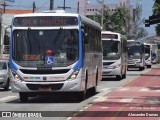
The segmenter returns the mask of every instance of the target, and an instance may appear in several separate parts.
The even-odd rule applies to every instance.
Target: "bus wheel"
[[[151,68],[151,65],[148,65],[147,68]]]
[[[27,93],[19,93],[20,101],[23,102],[27,102],[28,101],[28,97]]]
[[[121,80],[123,78],[119,75],[116,75],[116,80]]]
[[[85,100],[85,95],[86,97],[85,91],[82,91],[77,94],[77,99],[78,101],[82,101]]]
[[[126,78],[126,74],[125,72],[122,76],[123,80],[124,79]]]
[[[146,68],[144,67],[140,67],[139,70],[142,71]]]
[[[9,89],[10,84],[9,86],[10,80],[8,79],[5,87],[4,88],[5,91],[8,91]]]

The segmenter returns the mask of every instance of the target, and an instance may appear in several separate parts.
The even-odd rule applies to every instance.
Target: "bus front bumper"
[[[21,81],[17,81],[12,79],[11,82],[11,91],[14,92],[64,92],[62,91],[69,92],[74,92],[81,91],[81,87],[80,87],[81,85],[80,80],[81,82],[80,78],[75,78],[77,79],[70,80],[70,79],[65,81],[57,82],[33,82]]]
[[[103,69],[102,72],[102,77],[105,78],[112,77],[110,78],[114,77],[115,79],[116,75],[121,75],[121,67],[117,67],[119,68],[109,69]]]

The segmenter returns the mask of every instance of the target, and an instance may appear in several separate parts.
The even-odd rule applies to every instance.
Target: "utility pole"
[[[78,0],[77,7],[77,12],[79,15],[79,2]]]
[[[5,10],[6,6],[10,6],[8,5],[4,2],[5,3],[1,4],[3,7],[3,13],[5,13]]]
[[[50,0],[50,10],[53,10],[54,8],[54,0]]]
[[[59,8],[63,8],[64,11],[66,8],[72,9],[70,8],[72,7],[66,7],[65,4],[65,0],[64,1],[63,7],[57,7]]]
[[[34,13],[36,9],[36,5],[34,0],[33,4],[33,8],[32,12]]]

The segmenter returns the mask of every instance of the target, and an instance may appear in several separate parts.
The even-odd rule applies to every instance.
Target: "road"
[[[31,118],[36,120],[40,119],[41,120],[66,120],[64,119],[71,120],[80,119],[87,120],[93,118],[99,120],[98,115],[102,120],[103,112],[102,114],[93,112],[94,113],[89,113],[92,111],[145,111],[143,110],[150,111],[159,111],[160,98],[158,96],[160,92],[160,82],[158,82],[158,76],[160,73],[160,66],[155,65],[150,69],[147,68],[143,71],[139,71],[134,69],[127,71],[127,75],[125,79],[118,81],[114,79],[103,79],[98,85],[97,90],[97,94],[93,96],[88,94],[86,100],[82,101],[77,101],[72,94],[55,94],[42,96],[38,96],[30,99],[27,103],[20,102],[19,98],[18,93],[13,93],[10,91],[4,91],[0,89],[0,112],[6,111],[10,111],[14,112],[18,111],[24,113],[27,111],[36,111],[34,112],[42,111],[46,111],[43,115],[55,116],[53,117]],[[22,119],[20,114],[19,118],[14,115],[15,118],[7,118],[7,120],[18,120]],[[107,119],[105,118],[117,120],[117,119],[110,115],[111,116],[103,116],[105,120]],[[156,95],[153,95],[153,91],[149,92],[147,88],[152,89],[156,89]],[[79,111],[90,111],[81,114]],[[81,117],[70,117],[74,114]],[[145,101],[150,101],[146,104],[144,104],[144,98],[145,96]],[[122,120],[127,118],[131,119],[123,115],[125,118],[121,117]],[[155,120],[159,120],[160,116],[155,118]],[[155,83],[150,81],[157,80]],[[29,118],[22,118],[27,120]],[[155,86],[152,88],[149,86]],[[132,116],[131,118],[135,120]],[[116,115],[118,114],[120,113],[116,113]],[[62,112],[55,112],[60,111]],[[97,115],[97,117],[94,116]],[[109,113],[112,114],[114,113]]]

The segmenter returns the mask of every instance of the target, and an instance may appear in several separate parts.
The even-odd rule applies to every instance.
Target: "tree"
[[[160,13],[160,0],[152,0],[155,1],[153,7],[152,6],[153,15],[155,15],[159,13]],[[155,27],[156,32],[157,36],[160,36],[160,25],[158,23]]]
[[[124,35],[126,35],[126,31],[127,33],[126,28],[125,30],[127,23],[126,25],[127,21],[129,21],[130,16],[129,16],[127,8],[123,7],[125,6],[119,5],[121,6],[118,6],[114,13],[110,13],[107,8],[108,7],[104,8],[103,13],[103,30],[110,31],[112,31],[120,33]],[[102,8],[95,16],[90,16],[90,18],[101,24],[101,17],[102,19],[101,15],[102,11],[101,12]]]
[[[137,3],[136,2],[135,14],[134,12],[135,16],[135,22],[133,26],[134,28],[134,33],[133,31],[134,35],[133,37],[135,40],[140,39],[141,39],[147,36],[148,34],[148,33],[144,27],[141,26],[144,25],[145,21],[145,18],[141,18],[142,14],[142,5],[140,5]]]
[[[124,35],[128,35],[125,33],[127,33],[126,28],[127,28],[127,24],[130,20],[130,16],[128,12],[127,7],[126,9],[125,7],[121,5],[117,7],[116,12],[115,11],[111,17],[112,22],[113,20],[113,27],[115,32],[118,32]]]

